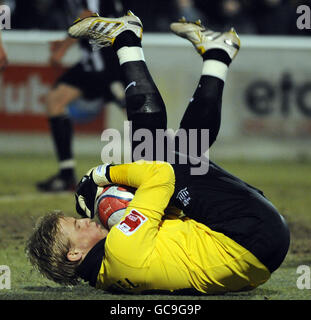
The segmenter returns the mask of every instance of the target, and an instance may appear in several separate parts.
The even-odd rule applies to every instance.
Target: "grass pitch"
[[[236,161],[217,162],[227,170],[264,191],[266,195],[286,218],[289,224],[292,236],[290,251],[281,268],[274,273],[269,281],[251,292],[231,293],[220,295],[201,296],[147,295],[112,295],[106,292],[94,289],[85,284],[81,284],[73,288],[59,286],[41,277],[29,264],[24,253],[25,242],[33,227],[37,218],[54,209],[60,209],[67,215],[75,215],[73,194],[67,193],[48,195],[36,192],[35,183],[39,180],[43,179],[56,172],[56,162],[53,156],[27,155],[1,155],[0,162],[0,264],[9,266],[11,273],[11,289],[0,289],[0,300],[120,300],[124,299],[131,300],[234,300],[310,300],[311,290],[307,289],[302,290],[297,288],[297,266],[306,265],[311,268],[311,215],[310,211],[311,205],[310,189],[311,191],[310,162],[240,162]],[[78,176],[80,177],[91,167],[99,164],[101,159],[93,157],[81,157],[77,159],[78,165]]]

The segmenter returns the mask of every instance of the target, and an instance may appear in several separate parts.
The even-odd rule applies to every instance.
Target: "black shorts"
[[[289,249],[290,235],[286,222],[269,200],[267,200],[261,191],[249,185],[243,181],[227,172],[214,163],[210,161],[209,170],[206,175],[194,176],[189,173],[189,166],[181,165],[173,165],[176,178],[175,191],[171,201],[177,207],[182,210],[186,215],[195,220],[206,225],[216,232],[221,232],[247,249],[252,253],[272,272],[276,270],[282,263]]]
[[[110,88],[110,84],[114,81],[114,77],[110,72],[106,70],[98,72],[93,71],[87,72],[83,69],[82,63],[78,63],[72,67],[65,72],[56,82],[55,86],[62,83],[72,86],[81,90],[85,99],[94,100],[92,99],[103,98],[107,102],[114,101],[115,98]]]

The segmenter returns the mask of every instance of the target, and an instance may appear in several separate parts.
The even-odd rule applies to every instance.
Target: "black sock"
[[[71,120],[67,115],[59,115],[61,116],[56,116],[49,118],[49,120],[52,137],[54,144],[57,157],[60,164],[65,161],[72,161],[73,158],[72,145],[73,128]],[[68,166],[60,170],[60,174],[65,177],[69,177],[74,174],[74,170],[73,166]]]
[[[120,68],[124,84],[125,84],[126,102],[128,120],[132,122],[132,135],[136,130],[144,128],[149,130],[154,135],[152,150],[152,155],[145,155],[145,159],[152,160],[156,155],[156,136],[155,132],[157,128],[166,128],[167,123],[165,105],[156,85],[153,80],[145,62],[142,50],[141,40],[131,31],[125,31],[116,38],[113,48],[118,55],[120,64]],[[134,142],[131,136],[133,151],[140,142]],[[133,156],[132,161],[138,160]]]
[[[118,35],[112,47],[115,51],[115,52],[119,50],[121,48],[125,46],[130,47],[141,47],[141,39],[136,36],[133,31],[125,31]]]

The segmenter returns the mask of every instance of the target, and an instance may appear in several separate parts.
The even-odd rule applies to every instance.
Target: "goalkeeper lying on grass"
[[[176,163],[145,161],[136,161],[132,163],[116,165],[102,164],[81,180],[77,193],[77,210],[84,218],[65,217],[60,212],[46,215],[37,226],[27,245],[27,249],[30,260],[44,275],[60,284],[76,285],[81,278],[100,289],[133,293],[145,293],[154,290],[168,290],[172,292],[182,289],[190,289],[203,293],[217,293],[231,291],[250,290],[267,281],[272,273],[281,265],[287,253],[289,245],[289,232],[285,221],[269,201],[263,196],[262,192],[240,180],[210,161],[208,172],[200,175],[192,175],[190,165]],[[144,127],[154,133],[157,128],[166,129],[166,113],[164,104],[146,66],[141,46],[142,28],[140,20],[130,12],[125,18],[107,19],[94,16],[76,22],[68,31],[71,36],[88,38],[98,46],[112,45],[119,59],[122,73],[125,80],[128,118],[132,123],[133,131]],[[221,100],[228,67],[238,52],[240,43],[235,30],[219,33],[204,29],[200,23],[192,23],[182,20],[171,25],[172,32],[189,40],[203,57],[203,69],[199,84],[181,122],[181,128],[189,132],[193,128],[200,130],[209,129],[210,147],[216,139],[220,126]],[[109,230],[92,221],[97,187],[111,183],[127,185],[137,189],[134,198],[130,203],[122,220],[129,228],[122,228],[118,223]],[[182,211],[187,217],[165,219],[165,210],[170,205]],[[198,138],[197,145],[202,146]],[[193,155],[187,153],[188,159]]]

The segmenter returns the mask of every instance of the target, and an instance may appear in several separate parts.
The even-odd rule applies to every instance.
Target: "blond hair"
[[[27,241],[26,249],[26,253],[31,264],[43,275],[54,282],[64,285],[75,285],[79,283],[79,278],[76,271],[80,261],[74,262],[67,260],[67,254],[70,249],[70,241],[64,237],[60,228],[60,219],[64,218],[64,214],[58,211],[54,211],[39,219],[32,234]]]

